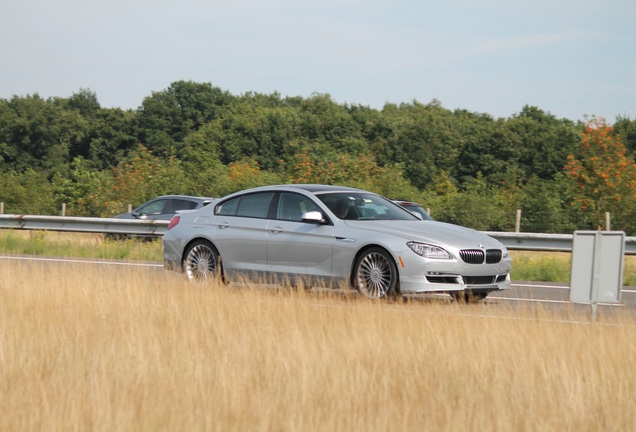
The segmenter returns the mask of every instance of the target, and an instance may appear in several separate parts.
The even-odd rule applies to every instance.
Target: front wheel
[[[220,271],[220,259],[217,250],[207,241],[200,240],[193,243],[187,250],[183,264],[184,272],[188,280],[200,281],[212,279],[218,275]]]
[[[352,277],[354,286],[359,292],[370,298],[382,298],[395,296],[398,292],[398,275],[397,268],[390,254],[383,249],[379,248],[371,248],[363,253],[356,262]]]

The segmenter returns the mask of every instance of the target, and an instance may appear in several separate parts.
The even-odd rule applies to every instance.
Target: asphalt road
[[[539,282],[514,281],[511,290],[493,293],[487,298],[492,299],[496,299],[509,301],[526,302],[565,303],[569,303],[570,293],[570,288],[568,284],[561,283]],[[622,287],[621,292],[621,304],[636,309],[636,287]]]
[[[484,302],[485,304],[500,303],[557,305],[570,305],[570,290],[568,284],[558,283],[513,281],[511,290],[491,293]],[[61,266],[71,264],[80,264],[88,266],[105,266],[137,268],[141,271],[165,271],[160,263],[135,263],[109,260],[87,259],[70,259],[46,257],[24,256],[12,256],[0,255],[0,270],[5,266],[20,262],[24,265],[54,265]],[[636,311],[636,287],[621,287],[621,301],[616,304],[599,304],[599,308],[616,308],[627,309]],[[448,296],[437,296],[440,298],[448,298]],[[435,298],[436,296],[429,296],[429,298]]]

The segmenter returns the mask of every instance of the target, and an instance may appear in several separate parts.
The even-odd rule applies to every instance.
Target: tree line
[[[636,236],[636,120],[620,116],[613,125],[593,116],[578,120],[560,119],[536,107],[526,106],[509,118],[496,118],[484,113],[445,109],[439,101],[386,104],[381,110],[354,104],[336,104],[328,94],[314,94],[307,98],[255,93],[234,95],[209,83],[179,81],[145,98],[137,110],[100,107],[96,93],[83,88],[69,97],[42,98],[36,94],[0,99],[0,199],[7,213],[56,214],[65,202],[68,215],[109,217],[125,211],[129,204],[137,205],[157,195],[173,193],[215,197],[256,185],[291,182],[341,184],[372,190],[390,198],[415,200],[430,208],[434,218],[483,230],[508,231],[514,229],[516,209],[523,210],[522,232],[565,232],[602,227],[605,213],[611,212],[612,227]]]

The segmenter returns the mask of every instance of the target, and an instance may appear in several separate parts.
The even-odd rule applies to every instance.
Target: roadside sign
[[[573,238],[572,261],[570,287],[570,301],[576,303],[583,303],[595,305],[599,303],[619,303],[621,296],[625,242],[625,233],[618,231],[575,231]]]

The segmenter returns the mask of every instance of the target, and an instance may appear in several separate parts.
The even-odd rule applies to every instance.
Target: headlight
[[[421,256],[426,258],[437,259],[451,259],[451,255],[444,249],[438,246],[433,245],[424,243],[414,242],[407,242],[407,246],[417,254]]]

